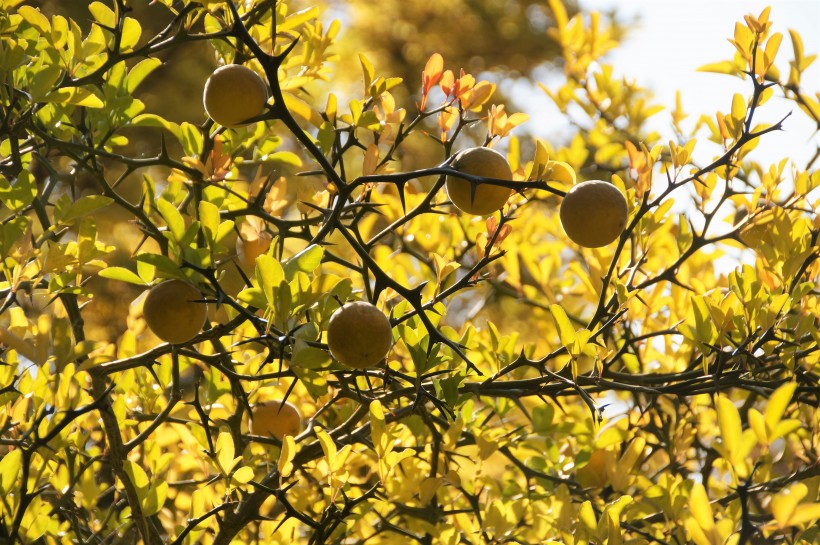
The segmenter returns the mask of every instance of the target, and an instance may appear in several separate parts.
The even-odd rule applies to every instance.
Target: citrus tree
[[[563,143],[528,134],[527,115],[494,100],[497,85],[426,50],[414,81],[403,81],[361,55],[336,58],[346,34],[315,5],[292,1],[154,1],[148,18],[142,3],[92,1],[81,19],[14,0],[0,0],[0,358],[0,541],[12,543],[270,543],[305,544],[654,543],[817,543],[820,514],[820,259],[817,170],[788,158],[772,165],[756,162],[754,148],[789,131],[788,120],[761,125],[758,114],[775,96],[820,127],[820,97],[800,80],[812,60],[796,31],[789,31],[790,53],[767,10],[736,23],[731,58],[708,65],[719,97],[721,77],[742,78],[747,92],[721,96],[726,108],[688,120],[680,102],[667,110],[605,60],[618,34],[595,13],[570,16],[559,0],[549,1],[543,39],[558,46],[564,74],[543,91],[572,122],[576,133]],[[206,49],[215,69],[186,100],[205,103],[200,117],[182,120],[152,111],[148,83],[176,76],[172,62],[194,47]],[[361,73],[356,89],[334,88],[336,73]],[[668,136],[646,128],[652,115],[670,119]],[[437,159],[410,171],[409,149]]]

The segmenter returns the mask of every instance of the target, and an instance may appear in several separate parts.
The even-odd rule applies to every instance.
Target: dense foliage
[[[814,60],[792,30],[790,53],[767,11],[736,23],[732,58],[707,65],[726,110],[688,118],[680,102],[667,110],[605,60],[620,34],[596,13],[570,15],[560,2],[458,2],[477,11],[464,25],[500,20],[499,6],[513,6],[504,48],[528,19],[526,49],[506,66],[531,77],[539,31],[546,51],[558,51],[563,77],[542,90],[573,123],[575,134],[564,143],[528,135],[526,113],[509,110],[495,98],[500,80],[466,72],[405,27],[417,76],[398,78],[363,51],[353,59],[335,55],[349,37],[315,5],[286,0],[157,0],[150,5],[123,0],[90,2],[82,16],[61,14],[62,2],[42,10],[18,0],[0,2],[0,542],[365,544],[594,543],[818,543],[820,511],[820,229],[817,169],[786,158],[774,165],[756,163],[754,148],[769,139],[813,136],[788,134],[788,120],[760,125],[758,112],[775,96],[820,126],[820,95],[804,88],[801,76]],[[262,115],[245,126],[222,128],[204,115],[183,120],[148,107],[163,100],[143,89],[159,87],[192,48],[206,51],[215,66],[242,63],[264,78],[272,94]],[[628,224],[616,242],[584,249],[569,241],[559,222],[559,202],[575,181],[610,180],[628,201]],[[391,318],[393,342],[385,361],[364,369],[341,365],[327,350],[327,323],[341,304],[369,300]],[[169,278],[195,285],[209,313],[202,331],[176,345],[163,342],[146,325],[142,306],[149,288]],[[503,210],[482,218],[461,212],[446,198],[445,179],[459,175],[471,184],[515,188]],[[480,143],[504,152],[514,172],[512,181],[465,176],[449,164],[456,151]],[[248,420],[259,407],[288,407],[287,426]],[[721,77],[742,78],[747,93],[721,96]],[[663,136],[646,128],[650,116],[666,115],[673,130]],[[472,33],[485,58],[495,63],[492,36]],[[353,92],[333,82],[355,69],[362,77]],[[291,434],[296,408],[304,420],[297,436]],[[201,93],[205,80],[190,81],[184,87]]]

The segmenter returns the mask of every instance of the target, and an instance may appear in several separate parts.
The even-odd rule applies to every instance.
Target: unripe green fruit
[[[217,68],[211,75],[206,82],[203,94],[203,104],[208,115],[217,123],[225,127],[232,128],[243,126],[246,120],[261,115],[268,98],[268,92],[266,84],[258,74],[249,68],[242,65],[231,64]]]
[[[392,345],[392,328],[389,320],[385,314],[375,306],[367,302],[360,301],[345,304],[332,315],[329,321],[327,331],[327,344],[332,356],[338,361],[344,365],[358,369],[372,368],[385,358]]]
[[[446,182],[446,188],[448,196],[455,206],[464,212],[475,215],[488,215],[502,208],[509,198],[511,193],[509,188],[484,183],[477,185],[473,194],[473,182],[454,176],[448,176]],[[457,154],[451,164],[452,168],[464,173],[489,178],[512,180],[512,170],[505,156],[497,151],[489,148],[481,147],[476,147],[463,150]]]
[[[207,313],[207,303],[200,302],[203,296],[194,286],[182,280],[172,279],[153,286],[149,291],[143,304],[143,316],[149,328],[156,336],[165,341],[174,344],[184,343],[190,340],[200,332],[204,323]]]
[[[575,185],[567,193],[560,205],[560,217],[563,228],[570,239],[581,246],[592,248],[605,246],[619,237],[626,225],[628,210],[626,200],[620,190],[609,182],[598,180],[590,180]]]

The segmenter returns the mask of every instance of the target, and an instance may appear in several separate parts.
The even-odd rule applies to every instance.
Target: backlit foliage
[[[19,0],[0,0],[0,537],[0,542],[361,544],[616,543],[817,543],[820,514],[820,259],[817,170],[788,159],[773,165],[756,163],[754,148],[784,135],[789,119],[767,126],[756,115],[775,97],[793,103],[793,114],[820,123],[820,95],[805,87],[801,75],[814,60],[794,30],[785,38],[767,11],[740,19],[731,38],[733,56],[708,65],[725,108],[700,115],[659,104],[604,57],[617,43],[617,33],[596,13],[570,16],[558,0],[543,11],[543,40],[560,46],[563,77],[540,87],[578,129],[566,145],[529,136],[526,113],[498,101],[497,85],[435,53],[423,57],[411,82],[377,71],[365,50],[356,59],[362,83],[352,96],[333,88],[341,25],[304,1],[156,1],[164,22],[154,34],[124,0],[89,2],[84,19],[45,14]],[[206,46],[215,64],[242,63],[265,77],[273,93],[263,120],[228,131],[202,118],[173,121],[149,109],[142,88],[163,75],[161,57],[192,44]],[[621,237],[605,248],[579,249],[562,232],[557,205],[574,180],[556,161],[568,163],[582,179],[610,180],[628,198],[629,220]],[[516,190],[502,211],[485,219],[461,214],[442,191],[452,154],[477,141],[507,153],[515,180],[469,181],[505,185]],[[326,350],[327,322],[340,303],[368,300],[390,315],[395,343],[383,364],[364,371],[342,367]],[[142,292],[168,277],[187,280],[199,288],[210,309],[207,324],[190,342],[171,346],[152,335],[142,316]],[[254,404],[286,399],[299,408],[305,431],[282,440],[250,434],[248,416]],[[420,171],[403,169],[402,150],[421,141],[439,156]],[[744,80],[746,93],[721,95],[720,82],[728,76]],[[674,130],[664,136],[646,128],[650,116],[667,116]]]

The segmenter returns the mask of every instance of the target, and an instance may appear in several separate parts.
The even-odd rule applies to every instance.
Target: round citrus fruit
[[[392,345],[392,328],[388,317],[375,306],[367,302],[360,301],[345,304],[336,311],[330,318],[327,330],[327,343],[332,356],[343,365],[359,369],[371,368],[384,359]]]
[[[202,302],[202,294],[192,285],[182,280],[172,279],[160,283],[150,288],[143,304],[143,315],[148,326],[155,335],[164,341],[175,344],[187,342],[200,332],[204,323],[207,313],[207,304]]]
[[[216,123],[229,128],[242,126],[246,120],[261,115],[268,98],[268,92],[266,84],[258,74],[249,68],[242,65],[231,64],[217,68],[211,75],[206,82],[203,94],[203,102],[206,112]]]
[[[605,246],[619,237],[626,225],[628,210],[626,201],[619,189],[610,183],[599,180],[590,180],[575,185],[567,193],[560,205],[560,217],[563,228],[570,239],[581,246],[592,248]]]
[[[276,400],[258,404],[253,408],[249,427],[252,434],[267,437],[273,436],[281,441],[286,435],[295,436],[302,431],[302,419],[299,411],[293,403]]]
[[[511,193],[509,188],[484,183],[475,185],[469,181],[455,176],[448,176],[446,182],[446,189],[448,196],[455,206],[464,212],[475,215],[488,215],[502,208],[509,198]],[[475,147],[463,150],[457,154],[450,166],[459,171],[467,174],[489,178],[512,180],[512,173],[510,165],[504,155],[493,149],[482,147]]]

